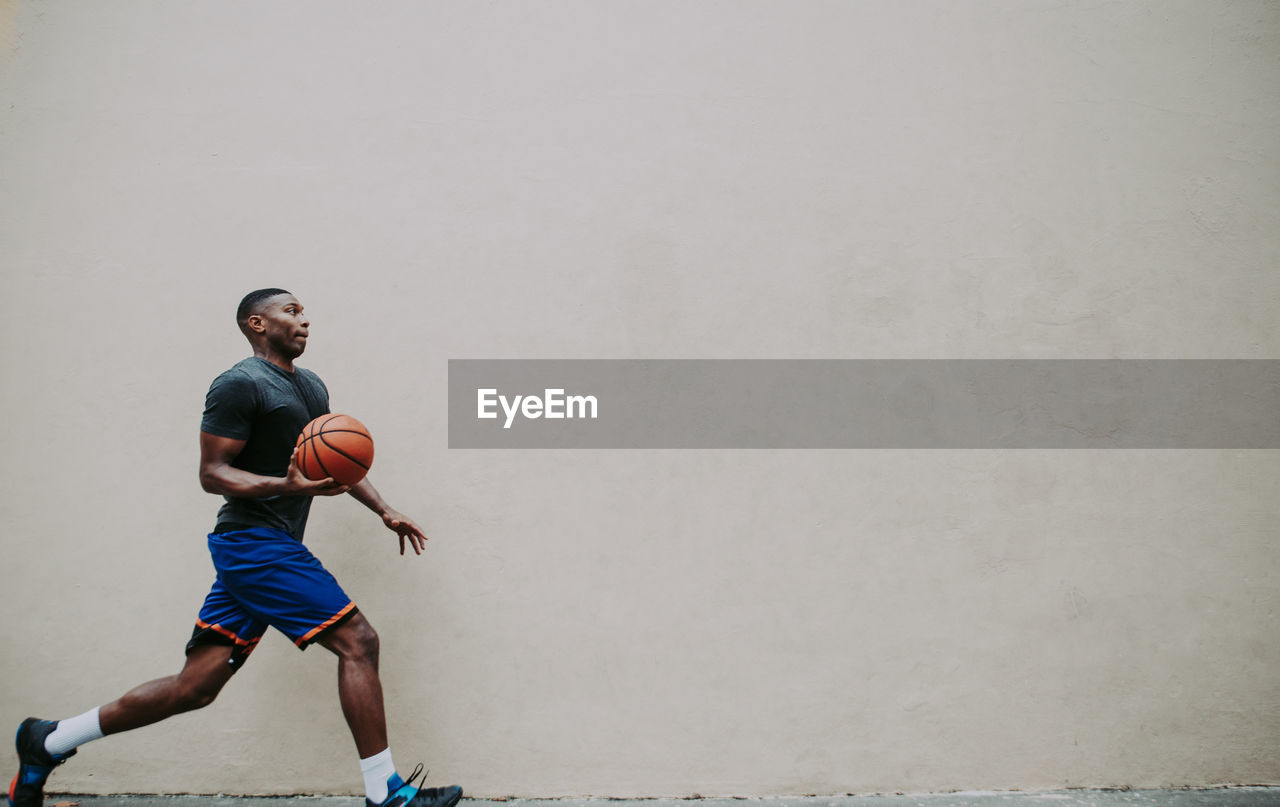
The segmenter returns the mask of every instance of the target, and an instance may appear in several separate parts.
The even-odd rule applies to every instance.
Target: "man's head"
[[[257,351],[267,351],[290,361],[304,352],[309,329],[309,322],[303,313],[303,306],[290,292],[277,288],[267,288],[251,292],[242,299],[237,310],[237,324]]]

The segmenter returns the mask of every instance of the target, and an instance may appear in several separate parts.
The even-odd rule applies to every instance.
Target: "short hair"
[[[244,329],[250,316],[259,312],[264,301],[280,295],[292,294],[286,290],[278,288],[265,288],[252,291],[243,297],[238,307],[236,317],[239,326]]]

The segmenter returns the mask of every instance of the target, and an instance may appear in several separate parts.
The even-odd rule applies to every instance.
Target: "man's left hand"
[[[405,555],[406,538],[412,546],[416,554],[420,555],[428,539],[418,525],[411,519],[397,511],[389,510],[381,516],[384,524],[398,534],[400,543],[400,554]]]

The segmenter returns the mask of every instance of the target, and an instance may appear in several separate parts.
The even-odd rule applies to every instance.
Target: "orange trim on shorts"
[[[250,640],[243,639],[232,631],[218,624],[209,624],[197,618],[195,623],[199,628],[213,631],[231,640],[241,652],[240,659],[247,658],[256,648],[262,637],[256,637]]]
[[[237,645],[242,645],[249,646],[257,644],[261,637],[250,640],[243,639],[232,631],[223,627],[219,624],[209,624],[197,618],[196,625],[200,628],[214,631],[231,640]]]
[[[296,646],[302,647],[313,638],[349,614],[355,607],[355,602],[350,602],[347,606],[320,625],[316,627],[295,641]]]

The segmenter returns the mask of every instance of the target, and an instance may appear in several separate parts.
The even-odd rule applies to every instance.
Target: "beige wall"
[[[362,417],[379,440],[374,482],[434,536],[425,558],[400,560],[389,535],[352,500],[318,503],[308,540],[382,632],[394,755],[481,795],[789,794],[938,789],[1280,782],[1277,451],[813,451],[451,452],[445,448],[447,358],[987,358],[1279,358],[1280,9],[1268,2],[648,2],[117,3],[0,1],[0,259],[3,263],[0,511],[6,620],[0,724],[76,713],[175,667],[212,572],[202,540],[218,503],[196,485],[196,431],[207,381],[247,351],[230,318],[241,293],[264,284],[292,288],[312,312],[314,338],[303,363],[328,379],[335,409]],[[360,777],[334,694],[334,659],[272,635],[213,708],[88,747],[53,780],[68,791],[356,792]]]

